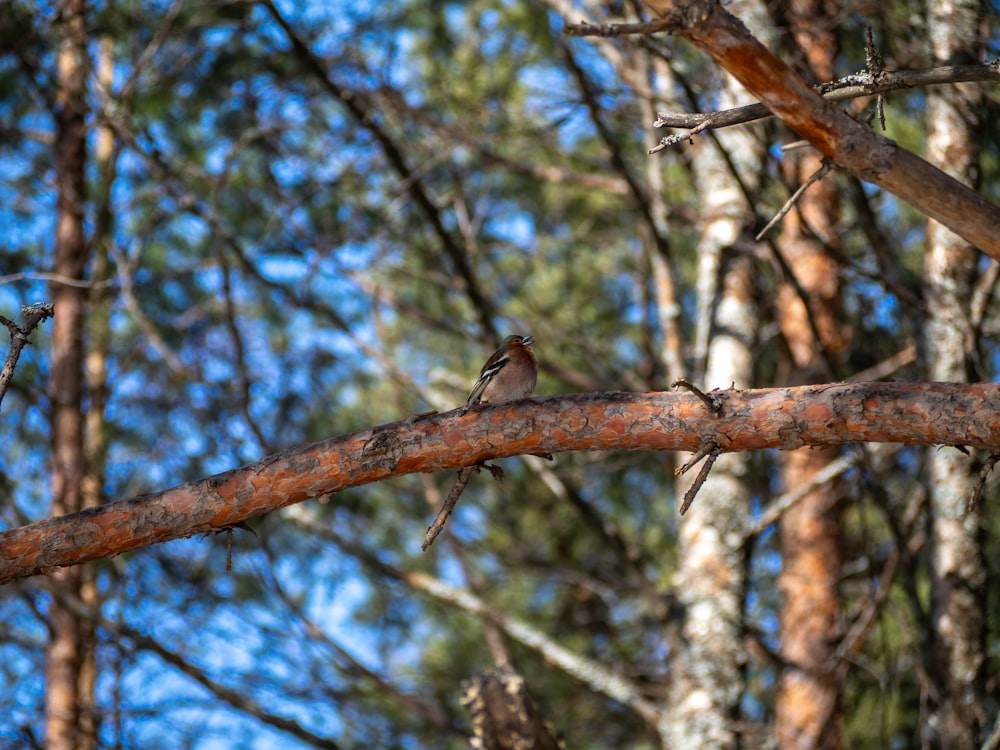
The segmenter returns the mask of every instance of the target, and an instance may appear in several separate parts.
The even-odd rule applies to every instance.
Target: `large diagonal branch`
[[[459,410],[387,424],[289,450],[250,465],[152,494],[119,501],[0,533],[0,583],[122,553],[142,546],[229,528],[282,507],[348,488],[412,473],[471,466],[493,458],[581,450],[697,450],[710,443],[727,452],[809,446],[834,446],[858,442],[959,445],[1000,452],[1000,384],[902,383],[853,383],[742,391],[714,391],[711,396],[722,404],[717,414],[693,395],[668,393],[614,393],[556,396],[481,407],[468,414]]]
[[[819,94],[797,73],[752,36],[743,24],[714,0],[644,0],[647,6],[670,22],[669,27],[708,54],[793,130],[807,140],[835,164],[861,179],[881,187],[947,227],[995,259],[1000,260],[1000,208],[957,180],[858,121]]]

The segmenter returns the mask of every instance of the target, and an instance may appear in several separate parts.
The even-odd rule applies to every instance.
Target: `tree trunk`
[[[55,175],[57,191],[57,213],[53,271],[58,278],[83,279],[88,255],[84,231],[86,136],[86,6],[84,0],[66,0],[60,4],[57,17],[59,45],[58,88],[56,107]],[[82,485],[85,473],[83,450],[83,355],[82,336],[86,292],[82,287],[53,281],[51,292],[55,311],[53,333],[50,389],[52,457],[52,516],[78,512],[82,507]],[[54,596],[49,609],[50,640],[47,651],[46,694],[46,745],[49,750],[78,750],[93,746],[93,732],[81,731],[83,722],[92,725],[93,717],[81,712],[81,695],[92,695],[93,687],[81,679],[93,680],[93,670],[86,667],[92,642],[82,621],[64,604],[64,600],[81,598],[81,567],[61,569],[53,575]]]
[[[739,706],[743,694],[746,662],[744,639],[743,604],[747,582],[746,553],[742,546],[750,517],[747,454],[728,454],[717,461],[680,527],[678,557],[680,566],[673,583],[687,614],[673,658],[666,725],[670,747],[733,748],[740,747]],[[752,348],[760,318],[754,301],[753,270],[749,257],[737,256],[734,250],[747,226],[750,210],[737,177],[752,190],[759,170],[760,146],[752,131],[745,128],[719,132],[716,139],[698,140],[695,152],[695,181],[702,196],[698,251],[698,310],[695,372],[704,368],[704,389],[751,386],[753,376]],[[729,9],[751,24],[755,33],[766,33],[765,25],[752,22],[764,12],[756,2],[742,2]],[[726,76],[720,106],[734,106],[748,97],[733,78]],[[679,484],[678,496],[688,487],[696,472],[689,472]]]
[[[927,746],[946,748],[978,748],[984,721],[985,575],[980,536],[982,517],[978,509],[966,515],[965,506],[974,489],[976,469],[972,458],[956,450],[931,450],[927,452],[931,522],[931,623],[934,647],[925,654],[931,684],[925,704],[930,708],[922,717],[921,735]],[[928,221],[924,282],[928,319],[924,329],[923,354],[931,379],[966,383],[972,370],[968,354],[974,350],[974,325],[969,316],[978,254],[973,247],[933,220]],[[979,161],[977,115],[982,96],[982,88],[967,84],[927,89],[927,160],[972,186]],[[979,2],[946,2],[936,0],[929,5],[929,28],[935,63],[967,62],[975,56],[982,8]]]
[[[839,491],[836,484],[826,484],[811,492],[784,514],[780,526],[782,569],[777,583],[782,597],[780,608],[781,656],[786,666],[781,673],[776,704],[776,736],[782,748],[837,748],[841,746],[840,690],[837,677],[830,665],[839,634],[841,604],[838,587],[841,569]],[[847,345],[839,316],[840,296],[836,263],[818,238],[830,242],[838,219],[837,193],[829,178],[809,187],[797,207],[785,218],[780,245],[798,287],[786,282],[778,293],[778,321],[790,351],[793,383],[831,379],[829,361]],[[832,79],[837,43],[829,7],[820,0],[807,0],[791,4],[788,21],[804,60],[818,80]],[[809,485],[817,473],[838,456],[836,449],[794,451],[783,458],[783,484],[786,491]],[[811,151],[797,159],[786,157],[792,183],[803,184],[822,164]]]

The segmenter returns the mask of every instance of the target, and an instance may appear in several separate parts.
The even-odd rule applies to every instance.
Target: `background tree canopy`
[[[630,23],[653,18],[639,3],[497,2],[29,2],[0,4],[0,312],[13,319],[22,305],[55,299],[57,319],[38,328],[23,355],[0,418],[0,522],[3,528],[204,477],[300,444],[463,403],[482,362],[507,333],[533,334],[541,369],[537,393],[665,390],[682,375],[705,388],[784,386],[845,380],[995,381],[998,265],[890,195],[833,168],[761,239],[757,234],[823,163],[775,118],[695,135],[654,155],[656,112],[709,112],[754,101],[704,53],[676,36],[567,37],[565,23]],[[504,460],[504,482],[474,477],[445,533],[426,554],[419,545],[455,474],[411,475],[285,508],[234,532],[230,573],[225,536],[195,537],[91,564],[69,577],[33,577],[0,589],[0,744],[21,747],[467,747],[471,727],[459,684],[497,663],[514,665],[539,711],[573,747],[972,747],[997,738],[999,612],[987,583],[1000,573],[995,487],[965,510],[984,456],[944,449],[852,444],[845,449],[724,455],[686,517],[676,511],[690,478],[673,475],[686,458],[666,453],[577,453]],[[984,62],[998,54],[994,4],[732,1],[724,7],[813,84],[865,70],[867,27],[888,70]],[[886,135],[994,200],[999,194],[996,84],[966,82],[896,91],[884,98]],[[839,105],[879,129],[874,96]],[[65,434],[76,434],[78,472],[66,472]]]

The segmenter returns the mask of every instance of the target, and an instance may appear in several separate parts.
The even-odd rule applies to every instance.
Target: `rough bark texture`
[[[786,666],[781,673],[777,698],[775,728],[780,748],[840,748],[841,742],[840,692],[837,675],[830,667],[840,632],[841,603],[838,587],[841,572],[839,488],[836,482],[820,485],[785,513],[780,522],[781,572],[777,583],[782,597],[780,606],[781,656]],[[837,193],[831,178],[812,185],[783,224],[780,247],[799,288],[785,282],[779,293],[779,323],[791,354],[789,378],[793,383],[830,379],[830,364],[844,348],[848,340],[841,324],[838,266],[823,243],[834,242],[839,213]],[[837,47],[833,20],[822,0],[799,0],[788,7],[788,19],[796,44],[814,76],[821,80],[831,79]],[[796,451],[787,455],[781,468],[785,491],[813,484],[814,477],[839,455],[836,449]],[[784,166],[792,184],[802,184],[822,166],[819,158],[806,152],[798,158],[786,158]]]
[[[437,471],[515,455],[574,450],[695,450],[710,441],[728,452],[868,442],[961,445],[1000,451],[1000,384],[856,383],[742,391],[713,391],[722,408],[718,416],[692,394],[652,393],[585,394],[539,398],[481,407],[464,414],[460,410],[379,426],[286,451],[247,466],[153,494],[109,503],[67,517],[50,519],[0,533],[0,583],[174,539],[225,529],[283,507],[344,489],[410,473]],[[414,543],[419,544],[423,528],[415,530]]]
[[[73,279],[83,279],[87,255],[84,225],[86,140],[85,97],[87,68],[85,15],[86,8],[84,0],[67,0],[60,4],[56,22],[60,41],[56,109],[55,174],[57,193],[57,216],[53,271],[56,275]],[[83,333],[85,293],[80,287],[55,283],[52,287],[54,314],[50,391],[52,455],[52,512],[55,517],[75,513],[82,508],[81,488],[84,476],[83,437]],[[56,594],[48,611],[50,638],[47,651],[46,690],[46,745],[49,750],[76,750],[93,746],[93,733],[81,732],[80,694],[93,692],[91,686],[82,682],[83,675],[92,680],[92,671],[84,669],[87,661],[86,630],[77,616],[62,604],[62,599],[80,597],[81,576],[79,567],[56,570],[53,582]]]
[[[974,748],[982,742],[984,694],[985,636],[984,610],[986,574],[982,557],[980,531],[983,518],[980,511],[966,514],[966,499],[976,480],[973,459],[958,452],[929,450],[927,455],[931,520],[932,577],[931,618],[935,647],[925,655],[933,687],[925,699],[928,708],[921,725],[922,740],[930,747]],[[927,226],[927,252],[925,260],[925,295],[928,317],[923,339],[923,354],[931,377],[954,382],[968,381],[971,369],[968,355],[975,334],[969,315],[977,258],[975,248],[933,220]],[[978,166],[977,114],[983,91],[974,85],[929,88],[927,95],[927,159],[971,186]],[[935,62],[959,62],[974,55],[982,4],[936,0],[930,4],[928,25]]]
[[[464,682],[462,702],[469,712],[472,720],[474,734],[469,745],[475,750],[558,750],[562,747],[545,723],[530,698],[524,678],[508,664],[486,670]]]
[[[739,705],[744,685],[746,650],[744,644],[743,609],[747,574],[744,541],[750,520],[746,454],[729,454],[716,463],[679,528],[678,569],[673,582],[686,614],[671,662],[671,677],[664,732],[670,747],[735,748],[740,745]],[[706,196],[698,250],[698,334],[696,338],[696,360],[707,354],[704,382],[706,388],[742,387],[752,382],[753,361],[752,348],[760,318],[754,299],[753,270],[749,257],[737,257],[734,250],[752,217],[742,189],[729,165],[752,190],[761,144],[747,128],[717,134],[719,144],[710,139],[699,140],[695,158],[695,175],[699,194]],[[733,106],[747,95],[731,77],[726,77],[719,106]],[[765,13],[757,2],[739,2],[733,10],[747,17],[756,10],[759,18]],[[678,494],[683,494],[695,473],[689,471]]]
[[[816,93],[794,70],[749,35],[745,27],[719,3],[712,0],[645,0],[646,5],[672,22],[672,28],[708,54],[797,133],[807,140],[834,163],[859,178],[882,188],[908,203],[924,214],[938,220],[992,257],[1000,260],[1000,208],[932,165],[877,133]]]

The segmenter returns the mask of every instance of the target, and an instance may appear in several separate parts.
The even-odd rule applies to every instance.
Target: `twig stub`
[[[710,393],[705,393],[688,380],[682,378],[674,381],[670,386],[674,388],[683,388],[689,391],[699,398],[704,403],[711,413],[717,416],[721,413],[723,402],[720,396],[714,392]]]

